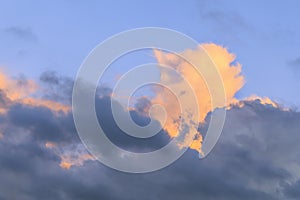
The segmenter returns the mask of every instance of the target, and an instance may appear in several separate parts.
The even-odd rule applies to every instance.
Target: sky
[[[212,42],[226,47],[237,55],[237,59],[243,66],[243,71],[246,75],[247,83],[240,94],[243,98],[253,93],[263,96],[267,96],[290,105],[299,105],[300,101],[299,97],[294,91],[299,89],[297,59],[299,59],[299,27],[298,12],[299,2],[290,0],[285,2],[275,1],[250,1],[244,2],[234,1],[190,1],[182,3],[170,1],[151,1],[147,2],[135,1],[126,2],[102,1],[65,1],[40,2],[36,1],[1,1],[1,20],[0,24],[1,34],[1,65],[13,74],[22,73],[31,77],[37,77],[46,70],[53,70],[74,77],[82,61],[95,46],[110,36],[129,29],[150,26],[169,28],[182,32],[202,43]]]
[[[294,0],[280,1],[195,0],[183,1],[96,1],[66,0],[40,1],[32,0],[20,1],[14,0],[8,1],[0,0],[0,171],[0,199],[56,199],[60,200],[77,199],[210,199],[218,200],[237,199],[284,199],[291,200],[300,198],[300,167],[299,152],[300,96],[297,92],[300,88],[300,24],[299,1]],[[72,89],[77,72],[83,61],[94,47],[109,37],[123,31],[143,27],[161,27],[179,31],[196,40],[199,44],[198,49],[188,49],[178,53],[193,60],[197,63],[204,59],[202,48],[211,56],[224,81],[227,103],[223,106],[227,111],[226,119],[222,135],[209,156],[202,160],[198,158],[211,116],[219,105],[214,107],[207,106],[211,101],[202,80],[189,68],[189,64],[175,58],[166,52],[147,50],[130,53],[117,60],[106,73],[102,81],[104,85],[98,88],[95,106],[99,122],[107,132],[107,136],[115,144],[127,150],[138,152],[147,152],[159,149],[175,138],[178,127],[176,120],[180,114],[171,94],[162,88],[140,90],[129,111],[133,121],[142,126],[148,125],[150,119],[148,114],[152,105],[157,104],[164,106],[169,116],[163,126],[161,112],[152,109],[153,115],[162,127],[159,133],[153,137],[145,139],[133,138],[120,130],[108,105],[114,101],[112,87],[125,72],[140,64],[151,62],[169,65],[176,71],[187,77],[202,107],[199,117],[185,124],[192,130],[197,129],[197,136],[191,145],[184,140],[180,145],[189,148],[185,154],[170,166],[154,172],[143,174],[130,174],[117,171],[100,163],[87,150],[80,140],[74,123],[71,106]],[[158,69],[152,75],[162,82],[174,89],[185,90],[184,85],[175,75]],[[187,93],[179,100],[186,105],[190,100]],[[127,110],[115,102],[121,114]]]

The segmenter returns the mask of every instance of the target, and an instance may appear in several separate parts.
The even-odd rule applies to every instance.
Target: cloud
[[[58,74],[54,71],[46,71],[41,74],[39,81],[40,79],[41,90],[41,94],[44,99],[50,100],[62,103],[68,105],[72,104],[71,103],[71,99],[73,86],[73,81],[71,78],[62,76]]]
[[[109,139],[116,145],[122,148],[130,151],[139,152],[148,152],[153,151],[159,149],[167,144],[171,140],[167,133],[163,129],[158,133],[154,136],[146,139],[133,137],[127,134],[120,129],[116,123],[113,116],[111,107],[111,103],[115,104],[115,107],[119,109],[117,111],[120,116],[127,112],[126,108],[122,108],[122,107],[119,103],[112,99],[108,96],[102,96],[96,100],[96,108],[97,116],[99,120],[99,123]],[[141,126],[146,126],[150,122],[150,118],[143,112],[142,105],[141,101],[145,101],[149,103],[147,100],[138,101],[138,106],[136,110],[132,109],[129,111],[132,118],[135,123]],[[152,131],[150,129],[144,131]],[[158,124],[160,123],[156,122]]]
[[[152,105],[150,100],[146,97],[142,97],[138,99],[137,98],[136,104],[135,102],[134,108],[137,112],[141,114],[146,115],[149,113],[149,110],[151,106]]]
[[[52,104],[59,105],[70,107],[70,98],[73,81],[54,72],[46,72],[41,75],[40,83],[23,77],[11,78],[4,73],[0,73],[0,105],[3,112],[0,112],[0,199],[22,199],[26,200],[45,199],[69,200],[92,199],[112,199],[137,200],[142,198],[146,200],[157,199],[202,199],[229,200],[252,199],[263,200],[300,199],[299,185],[300,181],[300,149],[299,145],[300,113],[291,109],[287,109],[267,98],[262,98],[254,96],[241,101],[236,100],[234,94],[244,85],[244,79],[241,75],[240,65],[234,61],[236,57],[223,47],[210,45],[205,49],[213,57],[219,55],[215,60],[224,80],[226,93],[228,97],[227,117],[222,135],[212,152],[204,160],[199,160],[196,151],[190,149],[178,160],[170,166],[156,172],[138,175],[122,173],[106,167],[95,160],[86,150],[76,133],[71,111],[63,111]],[[95,100],[98,119],[109,139],[118,146],[124,149],[137,152],[146,152],[156,150],[167,144],[172,137],[163,129],[156,135],[147,139],[134,138],[124,133],[114,121],[110,107],[111,103],[117,104],[118,113],[127,112],[126,108],[122,108],[111,96],[112,92],[110,88],[103,87],[98,90]],[[178,66],[171,55],[160,52],[156,52],[160,62],[166,63],[171,62],[176,68],[189,77],[197,92],[201,91],[200,99],[204,104],[209,101],[205,93],[205,88],[193,78],[192,74],[180,61]],[[136,123],[143,126],[149,124],[149,117],[146,113],[153,100],[142,97],[130,111],[131,116]],[[205,134],[213,109],[208,108],[205,112],[199,128],[205,140]],[[169,103],[173,97],[167,93],[163,94],[158,90],[156,94],[166,96]],[[181,79],[169,77],[172,84],[177,84]],[[188,55],[197,57],[197,51],[187,51]],[[201,138],[197,138],[198,143],[193,148],[200,148]],[[34,99],[34,103],[29,103],[24,99]],[[48,102],[52,105],[37,102]]]
[[[290,66],[291,65],[299,66],[300,64],[300,58],[297,58],[289,62]]]
[[[288,61],[287,63],[289,67],[291,67],[294,71],[299,72],[300,68],[300,57],[298,58],[297,58],[293,60]]]
[[[300,196],[300,180],[299,180],[295,182],[290,184],[286,184],[284,187],[284,192],[288,198],[293,199],[298,199]]]
[[[220,99],[218,105],[212,105],[211,95],[204,77],[201,76],[191,64],[174,54],[170,53],[166,53],[156,50],[154,53],[159,64],[169,66],[178,72],[183,78],[179,78],[168,70],[162,69],[160,71],[160,82],[163,84],[175,89],[175,91],[180,91],[184,92],[184,98],[179,98],[176,102],[176,97],[166,88],[162,88],[154,89],[156,96],[152,101],[153,104],[161,104],[166,110],[168,117],[164,129],[168,132],[171,137],[176,137],[179,129],[179,123],[182,118],[188,119],[191,113],[186,110],[180,113],[179,105],[190,105],[190,110],[198,110],[198,105],[200,108],[200,117],[197,119],[189,120],[193,122],[188,122],[187,126],[190,127],[203,122],[208,113],[219,107],[223,107],[235,100],[234,96],[243,86],[245,82],[244,78],[241,74],[241,65],[235,60],[236,56],[223,47],[215,44],[202,44],[197,47],[197,49],[189,50],[191,49],[178,53],[198,67],[201,66],[205,69],[212,68],[216,68],[222,79],[226,96],[226,102],[223,106]],[[201,150],[202,135],[198,134],[195,141],[190,147],[200,152]],[[190,91],[187,90],[186,81],[190,84],[193,93],[195,94],[197,102],[193,105],[193,96]],[[212,62],[207,61],[208,55]],[[189,145],[185,141],[183,145]],[[183,116],[186,111],[187,116]]]
[[[273,107],[284,111],[288,111],[292,110],[291,108],[287,107],[276,102],[267,97],[260,97],[256,95],[252,95],[248,97],[247,97],[242,100],[233,99],[227,107],[227,109],[230,109],[234,107],[238,107],[240,108],[244,107],[247,103],[252,102],[259,102],[261,104]]]
[[[236,33],[244,33],[249,34],[256,35],[256,31],[251,23],[236,10],[231,8],[225,8],[227,7],[221,4],[225,3],[221,1],[199,1],[199,11],[201,22],[207,23],[206,24],[207,29],[211,27],[214,33],[218,32],[228,37],[234,37],[236,41],[241,35]]]
[[[31,28],[27,27],[24,27],[13,26],[6,28],[2,31],[5,33],[14,37],[18,39],[25,40],[23,41],[37,42],[38,40],[38,39],[37,35],[33,32]]]
[[[203,19],[215,22],[218,26],[224,27],[229,26],[229,28],[233,29],[233,27],[244,28],[249,28],[247,24],[244,20],[241,15],[240,15],[235,12],[226,12],[228,13],[219,10],[219,11],[214,10],[210,10],[203,13],[202,12],[202,17]]]
[[[73,166],[82,165],[86,161],[95,159],[89,154],[81,143],[76,132],[69,103],[73,81],[68,78],[59,76],[53,72],[46,72],[41,75],[40,83],[22,78],[22,85],[18,88],[19,79],[13,79],[2,73],[1,84],[1,108],[5,111],[1,113],[3,122],[1,125],[1,139],[8,140],[15,144],[21,144],[29,139],[36,141],[40,145],[52,151],[60,160],[58,165],[65,169],[69,169]],[[103,128],[108,134],[109,139],[116,144],[121,147],[128,150],[140,152],[146,152],[158,149],[168,143],[170,139],[164,130],[160,131],[157,135],[145,140],[132,137],[123,132],[114,121],[110,105],[111,103],[118,104],[111,99],[110,90],[112,89],[100,87],[97,93],[96,104],[96,109],[98,117]],[[133,120],[139,125],[144,126],[148,124],[150,120],[148,116],[143,113],[143,101],[147,103],[146,99],[141,100],[136,106],[137,108],[130,111]],[[126,110],[119,105],[116,105],[119,109],[118,113],[124,113]],[[32,102],[28,103],[27,99],[32,99]],[[46,91],[46,95],[39,94]],[[63,104],[59,102],[67,102],[67,104]],[[41,97],[37,98],[38,93]]]
[[[300,179],[299,145],[300,113],[292,110],[287,111],[274,107],[270,104],[263,104],[259,101],[248,100],[244,102],[242,106],[228,108],[227,119],[222,136],[214,149],[209,156],[202,160],[198,159],[195,151],[189,149],[186,154],[172,165],[162,170],[147,174],[137,175],[122,173],[112,170],[93,160],[81,144],[74,129],[68,127],[67,123],[72,123],[72,119],[65,115],[57,116],[48,112],[54,112],[46,107],[35,108],[25,105],[13,114],[36,120],[40,118],[46,118],[37,122],[21,122],[10,116],[13,110],[1,115],[2,125],[6,124],[6,128],[2,130],[5,136],[0,141],[0,172],[1,176],[0,185],[1,190],[0,199],[55,199],[61,200],[75,199],[126,199],[136,200],[142,198],[146,200],[155,198],[166,199],[207,199],[222,200],[259,199],[264,200],[299,199],[299,193],[298,186]],[[106,121],[102,124],[109,130],[109,134],[122,134],[113,124],[107,110],[103,110],[111,99],[106,96],[98,99],[98,108]],[[55,125],[59,129],[69,130],[71,138],[58,136],[59,140],[49,137],[42,137],[38,135],[52,132],[48,124],[53,124],[53,118],[57,118]],[[34,114],[24,115],[23,109],[28,109]],[[115,137],[116,142],[122,143],[124,138]],[[134,143],[129,142],[127,147],[131,148]],[[210,120],[208,115],[204,121]],[[66,134],[66,130],[59,134]],[[17,109],[15,106],[9,109]],[[126,143],[122,145],[126,149]],[[140,145],[134,148],[142,148]]]
[[[2,72],[0,72],[0,89],[2,92],[2,102],[6,105],[12,105],[18,103],[28,105],[35,107],[46,107],[56,112],[57,113],[61,112],[66,113],[70,112],[70,106],[60,103],[56,101],[43,98],[39,98],[35,97],[39,91],[39,85],[35,81],[26,79],[25,77],[21,76],[17,78],[11,78],[7,76]],[[10,107],[1,107],[0,112],[5,112]]]

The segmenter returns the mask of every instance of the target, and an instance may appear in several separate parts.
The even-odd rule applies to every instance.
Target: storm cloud
[[[170,166],[155,172],[144,174],[130,174],[118,172],[103,165],[90,156],[80,141],[75,129],[71,112],[59,112],[41,104],[37,106],[9,100],[4,90],[1,90],[1,106],[6,108],[6,112],[1,113],[0,167],[0,199],[56,199],[61,200],[78,199],[122,199],[126,200],[151,199],[208,199],[221,200],[260,199],[264,200],[273,199],[299,199],[300,195],[299,183],[300,179],[300,134],[300,112],[285,109],[257,100],[245,100],[242,105],[234,105],[229,108],[223,132],[213,151],[204,160],[199,160],[197,151],[190,149],[178,160]],[[165,145],[169,140],[168,135],[163,130],[156,136],[145,141],[135,139],[125,134],[118,128],[113,120],[109,106],[112,100],[106,92],[96,98],[96,107],[100,123],[107,129],[107,136],[116,144],[126,149],[137,151],[151,151]],[[138,105],[138,111],[132,110],[132,116],[136,122],[145,125],[149,119],[140,113],[144,105],[149,106],[147,101],[141,100]],[[50,74],[40,79],[54,86],[63,81],[61,77]],[[53,96],[60,95],[62,100],[68,98],[68,92],[59,95],[56,89]],[[208,115],[202,128],[204,132],[209,120]],[[47,97],[51,99],[51,92]]]

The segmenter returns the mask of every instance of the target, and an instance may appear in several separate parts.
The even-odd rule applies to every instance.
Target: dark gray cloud
[[[73,85],[73,80],[70,78],[61,76],[54,71],[44,71],[46,72],[42,73],[40,77],[41,85],[44,86],[43,97],[47,99],[53,100],[64,103],[69,104],[71,103],[71,97]]]
[[[72,118],[71,114],[65,115],[55,115],[52,111],[47,108],[43,107],[36,107],[28,106],[20,104],[15,104],[8,111],[6,116],[15,127],[18,127],[27,130],[35,134],[33,136],[38,140],[59,142],[61,141],[70,140],[74,137],[73,135],[75,131],[75,127],[72,123]]]
[[[96,109],[99,122],[104,131],[109,139],[118,146],[119,146],[125,149],[137,152],[147,152],[156,150],[164,146],[168,143],[170,139],[167,133],[163,130],[154,136],[146,139],[138,138],[133,137],[127,134],[120,129],[114,120],[112,113],[111,107],[111,103],[116,104],[116,107],[118,107],[118,115],[123,115],[121,114],[125,112],[118,103],[113,100],[109,97],[105,97],[96,99]],[[135,110],[130,110],[130,114],[132,118],[135,123],[141,126],[145,126],[150,123],[150,118],[146,116]],[[141,105],[139,103],[139,109],[141,109]]]
[[[1,114],[1,132],[5,135],[0,141],[0,199],[22,199],[26,200],[45,199],[69,200],[94,199],[122,199],[126,200],[179,199],[231,200],[250,199],[263,200],[300,199],[300,193],[299,185],[300,179],[300,133],[300,113],[295,111],[287,111],[267,105],[263,105],[258,101],[249,101],[242,108],[234,107],[228,111],[224,130],[219,141],[209,156],[202,160],[198,159],[197,151],[189,150],[180,159],[170,166],[162,170],[146,174],[127,174],[110,169],[95,161],[91,160],[86,161],[82,166],[72,166],[69,170],[63,169],[59,166],[60,158],[53,150],[45,147],[45,141],[53,141],[61,145],[81,145],[75,130],[71,114],[56,115],[49,109],[42,107],[32,107],[19,104],[11,105],[7,114]],[[106,130],[107,136],[115,143],[123,148],[139,151],[156,149],[166,144],[169,139],[163,131],[158,136],[151,138],[147,141],[138,140],[124,134],[116,125],[112,117],[110,108],[111,100],[109,95],[100,95],[96,100],[96,108],[100,122]],[[46,82],[63,87],[62,80],[57,75],[49,74],[42,80]],[[147,124],[148,118],[133,109],[132,114],[134,120],[141,125]],[[7,102],[2,90],[1,101]],[[201,130],[205,130],[205,125],[202,125]],[[144,101],[140,106],[146,105]],[[120,113],[125,111],[120,108]],[[108,88],[102,91],[110,91]]]
[[[293,199],[299,199],[300,195],[300,180],[297,181],[293,183],[284,185],[284,192],[288,198]]]
[[[136,100],[138,101],[135,103],[135,107],[136,111],[142,114],[148,114],[144,112],[146,111],[150,108],[151,104],[151,102],[148,98],[144,97],[142,97]]]

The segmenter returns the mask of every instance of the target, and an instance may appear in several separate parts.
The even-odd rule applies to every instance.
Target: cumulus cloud
[[[118,172],[105,166],[98,162],[90,155],[82,144],[76,132],[70,108],[70,98],[73,81],[54,72],[46,72],[41,75],[40,82],[29,80],[23,77],[11,78],[4,73],[0,74],[0,153],[0,199],[22,199],[26,200],[45,199],[67,200],[72,199],[122,199],[126,200],[151,199],[192,199],[237,200],[244,199],[279,200],[283,199],[292,200],[300,198],[300,160],[299,134],[300,126],[300,112],[285,108],[269,99],[253,96],[241,101],[236,100],[234,96],[244,83],[244,79],[240,74],[240,65],[235,61],[235,56],[231,54],[223,47],[208,45],[207,50],[211,56],[224,55],[217,58],[216,62],[224,80],[226,92],[228,97],[227,116],[223,133],[212,152],[203,160],[198,159],[198,152],[191,150],[201,148],[201,138],[196,138],[198,143],[190,149],[178,160],[170,166],[156,172],[136,175]],[[124,149],[136,152],[146,152],[156,150],[166,145],[172,138],[170,130],[164,127],[157,135],[147,139],[135,138],[124,133],[117,125],[112,116],[111,103],[119,104],[111,97],[112,92],[111,88],[101,87],[95,99],[98,119],[108,138],[115,144]],[[148,124],[150,119],[147,113],[151,105],[163,95],[171,99],[171,95],[163,94],[158,90],[154,99],[141,98],[129,112],[136,123],[143,126]],[[196,87],[195,90],[202,93],[198,98],[204,104],[210,101],[205,96],[205,87],[192,78],[190,71],[180,62],[175,68],[184,74],[188,74]],[[205,140],[205,134],[213,109],[208,108],[203,115],[199,129]],[[166,63],[170,62],[174,63],[174,59],[169,59],[171,55],[160,52],[155,52],[159,62]],[[119,105],[118,112],[128,111]],[[196,52],[188,51],[191,56],[196,56]],[[181,79],[172,79],[176,84]]]
[[[181,111],[179,106],[186,105],[191,105],[186,109],[197,110],[199,105],[200,111],[199,116],[191,122],[187,124],[188,128],[194,126],[193,123],[198,125],[199,123],[203,122],[208,113],[219,107],[223,107],[235,100],[235,94],[241,89],[245,82],[244,78],[241,74],[241,65],[235,60],[236,56],[228,51],[226,48],[213,44],[202,44],[196,49],[189,49],[179,53],[184,58],[180,58],[178,55],[171,53],[166,53],[156,50],[154,53],[159,64],[169,66],[179,73],[183,78],[179,78],[168,70],[162,68],[160,71],[160,80],[163,84],[175,89],[175,90],[184,92],[184,94],[180,96],[175,97],[173,93],[169,92],[167,88],[163,88],[155,89],[156,96],[153,100],[153,104],[158,104],[163,105],[168,115],[167,121],[164,125],[164,129],[166,129],[171,137],[174,137],[178,135],[179,125],[180,119],[182,119],[185,112],[189,115],[191,114],[185,110]],[[207,71],[211,68],[216,68],[223,82],[226,98],[226,102],[222,103],[221,98],[218,103],[212,106],[212,101],[211,92],[205,77],[196,70],[194,66],[203,69]],[[195,140],[190,147],[191,148],[201,152],[202,134],[196,134]],[[193,105],[193,95],[187,90],[186,81],[190,85],[193,93],[196,97],[197,102]],[[175,99],[179,97],[178,101]],[[186,98],[180,98],[182,96]]]

